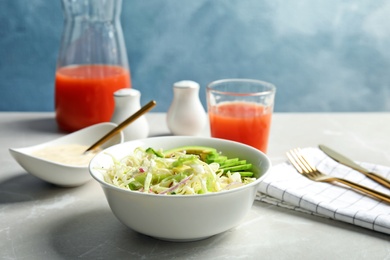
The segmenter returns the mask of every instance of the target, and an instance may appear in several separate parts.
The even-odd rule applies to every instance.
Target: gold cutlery
[[[322,151],[334,160],[355,170],[363,174],[369,178],[373,180],[390,189],[390,180],[387,179],[379,175],[369,171],[363,167],[362,167],[350,159],[346,157],[326,146],[321,144],[319,147]]]
[[[304,158],[299,148],[293,149],[286,153],[289,160],[296,170],[304,176],[314,181],[322,182],[326,182],[330,183],[335,182],[341,183],[350,187],[356,190],[369,195],[380,200],[390,203],[390,195],[385,194],[381,192],[374,190],[356,183],[352,182],[348,180],[336,177],[330,176],[320,172]]]

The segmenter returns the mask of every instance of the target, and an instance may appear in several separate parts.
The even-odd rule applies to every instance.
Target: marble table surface
[[[162,241],[136,233],[122,225],[111,212],[99,185],[93,181],[77,188],[63,188],[48,184],[25,172],[13,159],[9,153],[8,148],[25,147],[54,139],[63,135],[57,128],[53,113],[23,112],[0,112],[0,259],[195,259],[390,259],[390,236],[344,223],[282,208],[261,202],[255,201],[252,209],[240,225],[226,232],[201,241],[182,243],[177,243]],[[390,165],[390,113],[274,113],[268,154],[274,165],[286,161],[285,152],[291,148],[313,146],[323,143],[349,155],[355,160]],[[150,136],[170,135],[163,113],[148,113],[147,118],[151,128]],[[203,136],[209,136],[208,126],[204,128]]]

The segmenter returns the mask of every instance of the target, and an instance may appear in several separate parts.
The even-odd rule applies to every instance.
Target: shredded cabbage
[[[200,159],[199,156],[182,152],[174,152],[170,158],[161,157],[154,153],[148,153],[143,148],[137,147],[132,154],[118,160],[112,156],[113,161],[113,165],[104,171],[104,180],[109,183],[123,189],[137,191],[147,193],[171,195],[184,195],[203,194],[227,190],[239,187],[254,181],[256,178],[243,177],[237,172],[224,172],[218,163],[212,163],[208,164]]]

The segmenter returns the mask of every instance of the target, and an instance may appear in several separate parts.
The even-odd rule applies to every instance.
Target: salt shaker
[[[141,92],[137,90],[132,88],[124,88],[114,92],[115,108],[112,118],[111,117],[111,122],[118,124],[122,123],[126,119],[136,112],[141,108],[140,103]],[[122,130],[124,135],[124,140],[127,141],[145,138],[148,137],[149,131],[149,126],[145,116],[141,116],[129,125]]]
[[[199,85],[197,82],[186,80],[174,83],[173,88],[173,100],[167,114],[167,125],[171,132],[175,135],[198,135],[203,129],[206,123],[207,118],[206,113],[200,101],[199,96]]]

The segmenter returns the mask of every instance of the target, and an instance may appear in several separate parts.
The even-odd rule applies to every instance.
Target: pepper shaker
[[[205,125],[207,120],[206,113],[200,101],[199,96],[199,89],[200,87],[198,83],[193,81],[188,80],[185,80],[174,83],[173,88],[173,100],[167,114],[167,125],[171,132],[175,135],[198,135],[203,129]]]
[[[141,94],[138,90],[130,88],[125,88],[114,92],[115,108],[111,121],[111,122],[118,124],[122,123],[126,119],[136,112],[141,108],[140,104],[140,100]],[[127,141],[145,138],[148,137],[149,131],[149,126],[145,116],[141,116],[129,125],[122,130],[124,135],[124,140]]]

